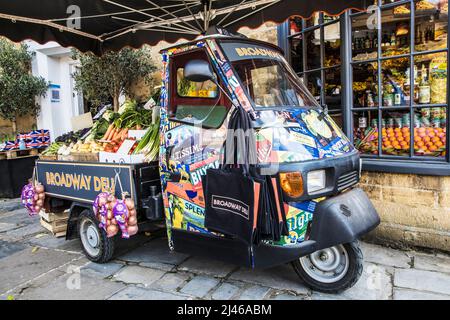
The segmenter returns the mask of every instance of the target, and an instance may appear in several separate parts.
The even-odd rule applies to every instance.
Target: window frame
[[[351,19],[355,16],[364,14],[364,12],[344,12],[339,19],[341,26],[341,71],[343,126],[349,139],[354,142],[353,128],[354,126],[353,111],[378,111],[378,125],[381,126],[382,111],[391,109],[403,110],[397,107],[384,107],[380,104],[376,107],[365,108],[353,106],[353,95],[352,91],[353,79],[353,65],[360,63],[378,62],[378,90],[381,91],[381,77],[382,61],[405,57],[409,58],[410,75],[411,83],[415,83],[414,74],[414,57],[440,52],[447,54],[447,103],[443,105],[425,105],[415,104],[412,93],[415,87],[411,84],[410,93],[411,98],[409,106],[403,109],[409,110],[411,121],[411,127],[413,127],[413,109],[428,107],[446,107],[446,155],[440,159],[432,157],[414,155],[414,147],[411,143],[409,157],[389,155],[382,155],[381,146],[382,135],[379,135],[378,148],[378,155],[361,154],[363,170],[378,172],[444,176],[450,176],[450,156],[449,152],[450,142],[450,109],[450,81],[448,77],[450,73],[450,53],[449,49],[450,45],[450,21],[447,21],[447,47],[443,49],[426,51],[416,51],[415,44],[415,6],[416,0],[403,0],[379,5],[380,10],[392,8],[402,5],[410,5],[410,44],[409,53],[395,56],[383,56],[381,53],[382,29],[380,20],[378,30],[378,54],[376,59],[360,61],[353,61],[352,42],[352,26]],[[319,20],[319,25],[301,31],[291,35],[288,21],[278,28],[279,45],[285,49],[288,61],[290,61],[290,54],[291,38],[305,32],[321,27],[321,47],[323,47],[323,26],[337,22],[333,21],[321,24],[323,20]],[[306,67],[306,48],[302,46],[303,71]],[[322,83],[324,83],[323,68],[320,67]],[[321,48],[321,67],[323,67],[323,53]],[[322,102],[324,95],[324,87],[321,91]],[[412,138],[415,130],[410,130]],[[345,69],[351,69],[347,74]],[[303,19],[302,27],[306,24]],[[301,41],[305,42],[304,35]],[[378,99],[382,99],[380,93]]]
[[[339,69],[341,79],[343,78],[342,65],[343,67],[342,52],[342,42],[340,47],[341,55],[341,59],[339,64],[335,64],[331,66],[325,66],[325,28],[330,25],[339,24],[342,32],[342,24],[341,22],[342,16],[335,20],[324,22],[324,13],[320,12],[319,15],[318,23],[319,24],[307,27],[306,19],[302,19],[302,26],[301,31],[293,34],[288,34],[287,39],[288,37],[287,45],[290,50],[283,50],[286,52],[291,52],[291,40],[297,36],[301,35],[302,47],[302,64],[303,70],[296,72],[299,77],[303,79],[305,86],[308,86],[307,79],[308,75],[319,72],[322,85],[318,103],[326,104],[326,96],[325,92],[326,88],[326,71]],[[306,34],[317,31],[320,30],[320,55],[319,57],[320,67],[311,69],[307,68],[307,41],[305,38]],[[334,109],[329,110],[331,115],[337,114],[341,113],[342,121],[344,123],[343,109],[341,105],[340,110]],[[341,99],[341,104],[342,106],[342,97]],[[289,25],[289,19],[287,23]],[[288,30],[290,29],[288,25]]]

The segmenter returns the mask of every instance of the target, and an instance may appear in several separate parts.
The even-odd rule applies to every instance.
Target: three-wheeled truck
[[[362,255],[357,239],[379,225],[379,217],[365,193],[356,186],[360,178],[361,164],[358,152],[328,114],[308,91],[284,58],[281,49],[265,42],[224,35],[211,35],[161,51],[163,62],[160,135],[160,163],[138,164],[81,163],[56,161],[37,161],[37,180],[43,184],[51,207],[70,208],[70,216],[67,229],[67,239],[79,237],[85,253],[90,260],[101,263],[108,261],[113,255],[115,238],[108,238],[104,230],[100,229],[92,208],[93,201],[100,192],[113,188],[118,196],[125,190],[135,200],[140,222],[165,223],[170,249],[195,255],[201,255],[247,267],[266,268],[290,262],[301,279],[314,289],[326,292],[339,292],[355,284],[362,272]],[[257,168],[260,174],[274,176],[280,183],[288,233],[278,241],[264,241],[253,247],[234,236],[210,231],[205,226],[205,195],[202,180],[208,169],[219,167],[230,116],[238,105],[252,116],[257,152]]]

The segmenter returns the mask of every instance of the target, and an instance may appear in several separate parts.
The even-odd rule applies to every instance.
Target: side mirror
[[[184,78],[190,81],[195,82],[204,82],[210,80],[215,82],[215,76],[212,70],[210,65],[207,61],[201,60],[191,60],[185,65],[184,70]]]

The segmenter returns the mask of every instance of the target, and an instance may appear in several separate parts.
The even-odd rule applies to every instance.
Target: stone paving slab
[[[0,240],[0,259],[7,257],[15,253],[25,249],[27,247],[25,244],[17,242],[10,242],[2,240]]]
[[[31,245],[36,246],[52,249],[56,249],[73,252],[77,252],[81,253],[82,251],[81,247],[81,243],[79,239],[69,240],[65,240],[65,237],[61,237],[57,238],[53,235],[46,232],[45,234],[40,233],[32,238],[27,239],[27,243]]]
[[[47,283],[37,288],[31,288],[24,291],[20,297],[21,299],[46,300],[105,300],[126,287],[125,284],[94,278],[86,275],[68,274],[64,274],[63,276],[58,277]],[[80,280],[78,283],[75,277],[80,276]]]
[[[160,270],[140,267],[141,266],[125,266],[116,274],[113,276],[113,280],[123,282],[129,284],[140,284],[144,286],[149,286],[163,276],[165,272]]]
[[[22,283],[30,280],[46,272],[69,262],[79,257],[79,255],[46,249],[39,249],[33,253],[31,247],[9,256],[7,259],[0,259],[0,294]]]
[[[242,291],[242,292],[239,297],[240,300],[262,300],[267,296],[271,289],[270,288],[257,285],[251,285]]]
[[[211,298],[214,300],[229,300],[233,298],[237,295],[240,290],[241,289],[237,286],[232,284],[227,283],[223,283],[212,293]]]
[[[406,253],[406,252],[389,248],[385,248],[368,243],[360,242],[362,251],[363,252],[364,260],[370,262],[387,266],[395,267],[400,268],[410,268],[412,263],[411,256]]]
[[[309,290],[301,281],[290,264],[263,270],[255,270],[244,268],[242,268],[231,274],[230,279],[242,281],[282,290],[290,290],[300,294],[308,294]]]
[[[81,268],[81,273],[84,274],[95,277],[106,278],[111,276],[118,272],[118,271],[124,267],[124,265],[119,263],[109,262],[104,264],[100,264],[92,262],[91,262]]]
[[[432,271],[442,272],[450,274],[450,256],[445,256],[441,254],[436,255],[432,255],[420,253],[414,253],[414,268],[423,270]]]
[[[202,257],[193,256],[181,264],[177,269],[179,270],[191,272],[197,274],[202,274],[211,276],[216,277],[223,278],[230,274],[232,271],[238,268],[234,265],[226,264],[226,263],[219,261]]]
[[[19,227],[15,224],[2,222],[0,222],[0,232],[4,232],[8,231],[13,230],[13,229]]]
[[[370,263],[365,263],[362,275],[358,282],[354,286],[339,294],[325,294],[316,292],[312,294],[312,299],[324,300],[339,299],[343,298],[353,300],[389,300],[392,296],[392,280],[393,268],[377,265]]]
[[[188,296],[177,293],[172,293],[160,291],[152,289],[138,287],[132,286],[128,286],[130,287],[125,288],[108,299],[113,300],[192,300],[192,298]]]
[[[33,224],[25,225],[6,232],[5,236],[10,237],[17,239],[20,239],[29,237],[42,232],[43,228],[40,224],[34,223]]]
[[[133,250],[119,257],[120,260],[138,263],[163,263],[167,264],[178,265],[188,258],[188,255],[183,254],[170,251],[168,246],[167,239],[159,238],[161,239],[155,239],[150,241],[144,245]]]
[[[0,200],[0,213],[7,212],[15,211],[16,210],[21,209],[24,207],[23,206],[20,199],[18,198],[14,199],[6,199]]]
[[[394,300],[450,300],[450,295],[444,295],[435,293],[406,289],[398,288],[394,288],[394,292],[393,297]]]
[[[185,273],[166,273],[159,279],[154,282],[151,286],[153,288],[157,290],[169,292],[175,292],[177,291],[187,283],[192,277],[192,276]]]
[[[415,270],[409,270],[395,269],[394,284],[397,287],[407,288],[416,290],[420,291],[424,291],[444,294],[446,295],[450,295],[450,275],[431,271]]]
[[[180,291],[182,293],[200,298],[205,297],[209,292],[219,284],[219,280],[211,277],[201,276],[196,276],[186,284]]]

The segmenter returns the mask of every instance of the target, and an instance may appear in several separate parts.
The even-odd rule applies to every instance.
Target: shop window
[[[379,7],[379,11],[374,13],[373,6],[367,13],[355,10],[337,17],[322,14],[312,20],[297,19],[291,25],[289,40],[292,65],[316,97],[328,105],[331,115],[344,127],[370,169],[389,170],[400,172],[446,174],[450,172],[450,158],[447,153],[448,99],[448,0],[379,0],[371,2]],[[321,80],[322,86],[317,85],[317,79]],[[343,112],[348,116],[340,117]]]
[[[352,76],[353,80],[352,84],[353,100],[353,106],[356,108],[360,107],[364,107],[368,108],[377,107],[379,102],[378,97],[378,62],[371,62],[369,63],[362,63],[354,64],[352,70]]]
[[[448,1],[435,0],[421,1],[382,1],[381,12],[380,31],[376,27],[374,32],[381,36],[377,44],[371,48],[361,48],[363,42],[370,44],[371,33],[364,24],[367,14],[356,13],[351,16],[352,43],[353,129],[354,143],[364,157],[372,157],[386,159],[448,161],[446,152],[447,144],[447,57]]]
[[[331,115],[339,125],[343,125],[342,120],[342,105],[341,94],[342,90],[341,77],[341,30],[340,17],[318,13],[307,19],[302,19],[298,17],[292,18],[289,23],[290,29],[289,41],[291,54],[290,59],[292,65],[294,69],[302,79],[315,98],[328,106]]]
[[[361,61],[377,59],[378,55],[378,43],[377,28],[368,28],[368,21],[370,21],[372,14],[362,13],[352,16],[352,53],[353,61]]]
[[[381,54],[384,56],[397,56],[407,54],[410,52],[410,35],[411,29],[410,25],[411,17],[411,11],[409,3],[408,4],[400,5],[393,8],[389,8],[381,10],[381,15],[382,19],[381,24]]]
[[[378,145],[379,141],[378,132],[378,111],[374,111],[360,111],[354,112],[353,117],[354,121],[353,125],[354,129],[355,147],[359,149],[362,154],[371,155],[378,155],[379,151]]]

